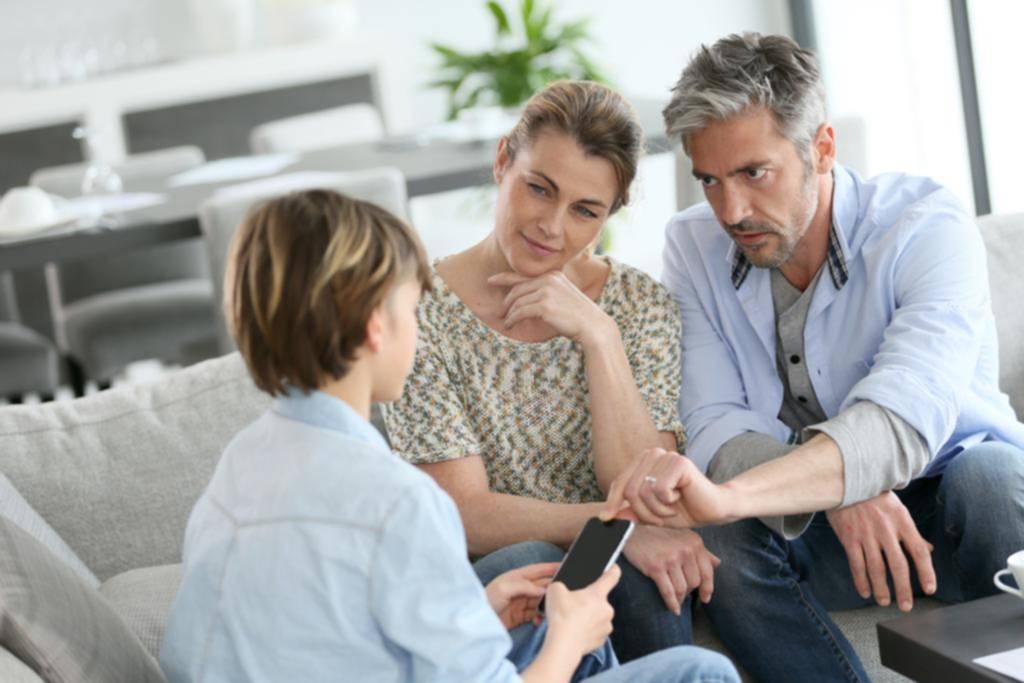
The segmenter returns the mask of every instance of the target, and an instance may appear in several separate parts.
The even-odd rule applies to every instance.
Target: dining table
[[[49,263],[113,254],[172,241],[202,237],[198,216],[200,206],[221,189],[240,183],[236,178],[174,185],[169,178],[152,178],[141,184],[125,183],[124,192],[160,194],[159,203],[25,235],[0,237],[0,271],[33,268]],[[389,137],[376,141],[315,150],[293,155],[284,166],[267,175],[312,172],[341,172],[383,167],[397,168],[405,178],[408,197],[412,198],[490,183],[492,166],[499,135],[475,139],[453,139],[430,134],[429,129],[423,132]],[[679,149],[665,136],[661,113],[663,103],[652,99],[634,99],[633,103],[645,133],[647,154],[661,154]]]

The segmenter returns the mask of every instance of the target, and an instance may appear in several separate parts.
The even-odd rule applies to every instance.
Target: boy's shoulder
[[[324,429],[287,419],[270,411],[239,432],[226,449],[208,490],[225,507],[244,518],[314,518],[348,523],[355,521],[371,525],[384,519],[401,499],[435,506],[438,494],[445,495],[433,479],[385,447],[345,433]]]

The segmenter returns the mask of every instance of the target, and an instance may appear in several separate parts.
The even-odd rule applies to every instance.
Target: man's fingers
[[[893,537],[884,544],[883,550],[893,582],[897,604],[902,611],[908,611],[912,608],[913,600],[913,594],[908,563],[897,538]]]
[[[938,586],[931,556],[933,546],[922,537],[908,512],[901,523],[900,535],[903,546],[912,559],[917,576],[922,589],[927,594],[933,594]]]
[[[890,594],[887,580],[886,567],[877,543],[873,540],[862,545],[864,549],[868,575],[876,601],[880,606],[887,606],[890,602]]]
[[[930,544],[924,543],[908,543],[904,541],[907,551],[913,560],[918,579],[923,591],[929,595],[934,594],[937,589],[937,580],[931,557]]]
[[[856,590],[862,598],[867,599],[871,597],[871,589],[866,570],[866,564],[862,547],[858,544],[852,544],[844,549],[846,550],[851,572]]]

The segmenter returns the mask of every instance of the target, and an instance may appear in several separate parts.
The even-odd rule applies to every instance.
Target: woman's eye
[[[596,218],[597,214],[585,207],[581,206],[577,210],[580,215],[585,218]]]
[[[748,169],[746,172],[749,178],[756,180],[762,178],[767,173],[766,169],[762,168],[755,168],[753,169]]]
[[[709,176],[703,176],[699,180],[703,187],[707,188],[708,187],[712,187],[718,183],[717,179]]]
[[[530,190],[535,194],[542,195],[542,196],[547,194],[547,190],[543,186],[533,183],[528,183]]]

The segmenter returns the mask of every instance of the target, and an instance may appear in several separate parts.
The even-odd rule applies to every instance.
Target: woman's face
[[[513,271],[527,276],[535,276],[562,268],[581,253],[596,239],[618,196],[618,185],[613,164],[602,157],[588,155],[570,136],[556,132],[542,132],[532,143],[519,150],[514,161],[509,158],[505,141],[500,144],[494,166],[494,175],[499,188],[495,220],[495,235],[500,249]]]

